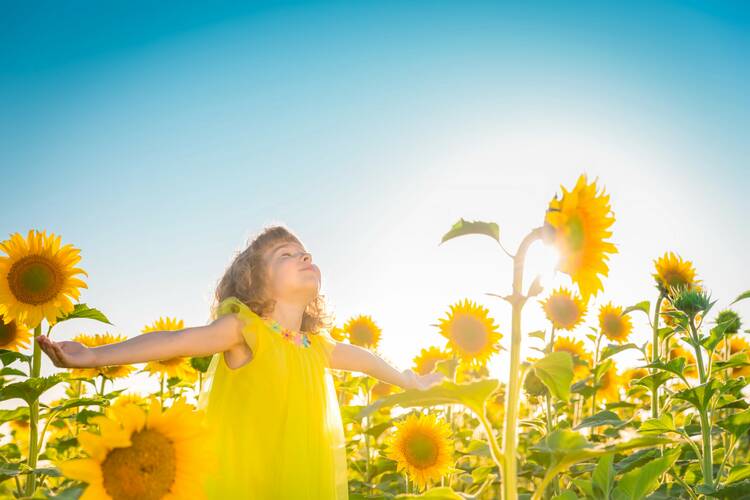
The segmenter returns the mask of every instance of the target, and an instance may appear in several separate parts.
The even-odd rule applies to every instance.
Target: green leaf
[[[632,470],[622,475],[615,488],[612,496],[613,500],[639,500],[644,498],[654,491],[659,485],[659,477],[671,467],[677,459],[680,454],[680,449],[676,448],[668,451],[662,457],[652,460],[642,467]]]
[[[624,315],[634,311],[642,311],[648,318],[650,315],[650,301],[646,300],[638,303],[634,305],[627,307],[621,314],[621,316],[625,316]]]
[[[726,430],[739,438],[747,432],[750,428],[750,409],[741,412],[735,413],[717,423],[718,426]]]
[[[190,357],[190,363],[191,367],[198,371],[202,373],[206,373],[209,367],[211,361],[214,355],[206,355],[208,356],[196,357]]]
[[[647,420],[642,423],[639,429],[639,433],[646,435],[652,434],[659,435],[671,432],[676,433],[678,432],[674,424],[673,418],[670,413],[663,413],[657,418],[652,418]]]
[[[592,474],[592,487],[595,499],[609,499],[613,481],[614,479],[613,454],[609,454],[600,458]]]
[[[27,377],[27,374],[24,372],[15,368],[9,367],[3,367],[0,371],[0,377],[13,376]]]
[[[712,374],[728,369],[732,369],[738,367],[746,366],[750,365],[750,359],[747,353],[743,352],[742,353],[738,353],[730,357],[730,359],[726,361],[718,361],[714,362],[711,371]]]
[[[722,384],[717,379],[710,379],[709,382],[684,390],[680,391],[673,395],[674,398],[687,401],[700,410],[704,410],[708,408],[714,395],[718,392]]]
[[[750,481],[744,480],[745,481],[736,482],[718,489],[718,490],[706,487],[702,484],[696,488],[696,491],[704,494],[709,497],[716,498],[723,500],[747,500],[750,496]]]
[[[542,340],[546,340],[546,332],[542,330],[537,330],[539,331],[534,331],[529,333],[528,336],[534,338],[538,338]]]
[[[686,360],[684,357],[677,357],[666,362],[662,360],[654,363],[650,363],[645,366],[645,368],[651,368],[668,372],[677,376],[687,383],[684,375]]]
[[[490,237],[500,243],[499,236],[499,227],[497,223],[480,221],[467,221],[460,217],[460,220],[455,223],[448,232],[444,234],[441,240],[441,244],[446,241],[456,237],[471,234],[482,234]]]
[[[601,352],[600,361],[602,361],[621,352],[625,350],[632,349],[638,349],[638,346],[632,343],[620,345],[616,344],[610,344],[605,347]]]
[[[574,429],[576,430],[584,428],[604,426],[605,425],[617,428],[625,424],[613,411],[604,410],[594,415],[584,418]]]
[[[549,462],[546,473],[539,488],[544,489],[557,474],[567,469],[574,464],[594,458],[639,448],[653,447],[662,444],[670,444],[671,440],[658,436],[638,436],[628,441],[617,441],[613,443],[599,443],[595,445],[587,441],[583,435],[569,429],[558,429],[549,434],[538,444],[529,448],[549,457]]]
[[[429,406],[458,403],[465,406],[473,411],[478,415],[482,415],[484,403],[489,396],[498,388],[499,382],[495,379],[482,379],[468,383],[458,384],[451,381],[446,380],[425,390],[411,389],[382,397],[370,405],[362,408],[356,416],[357,421],[368,416],[381,408],[397,405],[402,407]]]
[[[646,376],[631,382],[631,386],[642,386],[647,388],[652,391],[665,383],[670,379],[674,378],[674,375],[664,371],[660,371]]]
[[[17,360],[21,360],[26,362],[30,362],[31,356],[18,352],[4,349],[0,349],[0,360],[4,367]]]
[[[566,401],[570,395],[570,387],[573,377],[573,359],[569,352],[557,351],[548,354],[543,358],[535,362],[532,366],[535,374],[545,385],[553,395],[559,399]]]
[[[730,305],[732,305],[735,303],[745,299],[750,298],[750,290],[748,290],[739,295]]]
[[[20,382],[10,384],[0,388],[0,401],[3,401],[15,398],[23,399],[29,406],[43,393],[50,388],[66,379],[63,374],[57,374],[46,377],[31,378]]]
[[[0,423],[16,420],[20,420],[29,415],[29,406],[20,406],[13,409],[4,409],[0,410]]]
[[[728,484],[744,480],[745,479],[750,478],[750,464],[746,463],[733,466],[728,475],[726,482]]]
[[[40,417],[47,416],[54,412],[59,412],[70,408],[84,406],[94,406],[92,405],[105,406],[109,404],[106,398],[96,397],[85,397],[83,398],[66,399],[64,403],[51,407],[46,408],[44,411],[40,412]]]
[[[70,313],[57,318],[57,323],[68,320],[77,318],[82,319],[90,319],[112,325],[112,324],[104,314],[100,311],[98,309],[92,308],[83,303],[79,303],[74,305],[74,310]]]

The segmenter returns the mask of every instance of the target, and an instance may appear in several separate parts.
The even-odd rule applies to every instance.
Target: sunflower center
[[[568,236],[567,240],[570,251],[576,252],[582,249],[584,245],[584,238],[585,234],[583,221],[580,215],[575,215],[570,217],[567,224]]]
[[[690,278],[683,273],[678,269],[672,269],[664,271],[662,278],[665,283],[669,286],[678,287],[687,285],[691,283]]]
[[[131,437],[132,446],[112,449],[102,463],[103,485],[108,494],[115,500],[152,500],[160,499],[168,493],[176,477],[176,452],[172,441],[163,434],[153,430],[146,429],[134,433]]]
[[[0,321],[0,346],[6,346],[11,344],[15,340],[17,332],[17,329],[15,321],[12,321],[6,325],[1,318]]]
[[[405,452],[407,460],[413,467],[421,469],[429,467],[435,464],[438,459],[438,446],[434,439],[429,435],[422,433],[415,433],[409,437],[406,447]]]
[[[613,314],[608,314],[603,317],[602,326],[604,331],[608,336],[617,338],[621,336],[623,332],[624,326],[621,320],[617,315]]]
[[[19,302],[36,305],[48,302],[56,296],[61,290],[62,278],[56,265],[48,259],[38,255],[29,255],[14,263],[8,274],[8,281],[10,290]]]
[[[488,339],[488,333],[485,327],[481,322],[470,316],[466,316],[456,318],[453,330],[453,339],[455,343],[460,349],[466,353],[471,354],[481,353],[487,347]]]
[[[371,345],[374,339],[373,334],[369,327],[365,325],[355,325],[350,329],[350,334],[355,344],[364,345]]]
[[[577,306],[574,301],[564,297],[559,297],[554,300],[550,301],[550,310],[552,318],[559,324],[565,326],[569,326],[575,324],[579,316],[579,311]]]

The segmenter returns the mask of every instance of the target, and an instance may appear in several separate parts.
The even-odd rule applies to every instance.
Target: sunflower
[[[438,421],[433,413],[426,415],[411,412],[405,419],[396,424],[396,431],[388,441],[386,449],[386,455],[397,463],[398,472],[406,471],[411,478],[421,489],[425,488],[430,480],[439,480],[448,470],[452,462],[453,446],[450,440],[450,430],[448,424],[444,421]]]
[[[648,369],[640,367],[636,367],[625,370],[622,375],[623,384],[627,387],[632,391],[639,394],[646,392],[646,388],[642,386],[635,386],[631,385],[631,382],[640,379],[649,375]]]
[[[670,288],[691,287],[699,283],[701,281],[696,279],[696,273],[695,269],[690,261],[685,261],[676,254],[670,251],[665,253],[662,257],[654,260],[656,272],[652,274],[656,281],[658,289],[666,296]]]
[[[57,322],[57,318],[73,311],[75,306],[71,299],[79,300],[79,288],[87,288],[87,284],[74,276],[78,274],[88,275],[84,270],[73,266],[80,261],[79,251],[70,244],[61,247],[61,238],[53,234],[47,235],[45,231],[29,230],[26,240],[18,233],[13,233],[9,239],[0,243],[0,249],[8,256],[0,258],[0,315],[5,316],[5,321],[16,319],[30,328],[36,328],[44,318],[50,326]]]
[[[0,349],[4,349],[19,352],[23,349],[30,348],[29,343],[33,335],[29,329],[15,319],[11,319],[7,322],[4,316],[0,313]]]
[[[611,363],[608,369],[600,377],[597,390],[597,394],[601,395],[603,399],[610,403],[620,400],[619,388],[623,385],[623,378],[618,372],[614,363]]]
[[[418,375],[425,375],[430,373],[435,369],[437,362],[451,359],[451,354],[435,346],[432,346],[428,348],[424,348],[420,351],[419,355],[413,358],[414,370]]]
[[[684,376],[694,378],[698,376],[696,360],[694,354],[690,351],[678,345],[673,345],[669,352],[669,358],[670,360],[682,357],[686,360],[685,369],[682,371]]]
[[[488,316],[488,310],[484,307],[466,299],[451,306],[447,319],[441,319],[438,325],[440,329],[439,333],[447,339],[446,349],[457,356],[464,367],[478,368],[485,365],[489,358],[500,350],[498,343],[502,336],[492,318]]]
[[[83,449],[90,458],[78,458],[56,464],[64,476],[89,483],[80,500],[107,499],[191,499],[206,498],[202,491],[202,477],[205,472],[215,470],[217,456],[209,438],[212,429],[207,428],[202,421],[202,412],[197,411],[181,397],[176,399],[171,407],[163,412],[157,399],[151,399],[148,412],[133,404],[106,407],[106,415],[93,417],[89,420],[99,426],[101,435],[82,430],[78,438]]]
[[[743,338],[734,334],[733,336],[729,338],[729,358],[740,353],[746,353],[750,358],[750,344]],[[736,366],[732,368],[732,378],[737,378],[741,376],[747,377],[750,376],[750,366]],[[715,357],[721,359],[726,348],[726,337],[718,345],[715,351]]]
[[[662,301],[660,307],[660,315],[665,324],[666,325],[672,328],[676,328],[678,325],[678,321],[673,315],[677,311],[674,307],[669,299],[666,296]]]
[[[332,326],[329,331],[331,337],[335,340],[339,342],[342,342],[346,339],[346,335],[342,329],[335,326]]]
[[[17,445],[22,456],[28,456],[29,450],[30,424],[28,418],[22,419],[10,420],[9,423],[13,437],[12,441]]]
[[[197,372],[192,366],[190,362],[190,357],[175,357],[170,359],[149,361],[143,369],[153,374],[162,375],[169,377],[177,377],[188,382],[195,382],[197,379]],[[143,328],[141,335],[159,331],[167,331],[178,332],[184,328],[184,322],[175,318],[160,318],[150,325]]]
[[[627,341],[632,329],[632,321],[628,314],[622,315],[623,310],[621,306],[614,306],[611,301],[609,303],[600,307],[599,318],[599,325],[602,333],[609,339],[621,344]]]
[[[586,350],[582,341],[573,339],[565,336],[559,336],[555,338],[552,351],[561,351],[570,353],[574,359],[574,380],[582,380],[590,371],[589,367],[592,361],[592,354]]]
[[[609,271],[606,261],[609,257],[606,253],[618,253],[617,249],[611,242],[605,241],[612,233],[607,230],[615,221],[610,208],[609,195],[597,194],[596,180],[589,185],[585,174],[581,174],[573,190],[569,192],[562,186],[562,199],[555,198],[551,200],[545,215],[545,223],[554,228],[554,235],[546,236],[559,250],[561,255],[558,267],[563,273],[568,274],[577,285],[585,302],[592,295],[596,295],[603,287],[600,276],[606,277]]]
[[[148,400],[136,393],[120,393],[114,400],[110,406],[122,406],[130,404],[134,404],[140,406],[148,406]]]
[[[369,315],[359,315],[349,319],[343,327],[343,330],[351,344],[369,348],[376,348],[380,342],[381,336],[381,330]]]
[[[579,297],[569,290],[563,287],[559,287],[558,289],[553,291],[546,300],[539,302],[543,307],[546,316],[556,329],[565,330],[572,330],[582,321],[586,311],[586,303]]]
[[[505,402],[505,384],[500,384],[497,390],[490,395],[485,404],[486,414],[487,418],[492,422],[494,422],[499,426],[503,425]]]
[[[111,379],[128,377],[136,369],[129,365],[112,365],[110,366],[102,366],[91,368],[70,368],[71,375],[75,377],[92,378],[96,377],[100,375]],[[118,343],[127,339],[126,337],[120,335],[116,336],[107,333],[94,335],[80,334],[75,336],[72,340],[91,348],[111,344]]]

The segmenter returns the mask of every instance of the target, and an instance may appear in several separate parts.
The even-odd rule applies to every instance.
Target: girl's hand
[[[410,369],[407,369],[402,371],[404,378],[404,383],[403,388],[408,389],[426,390],[448,378],[444,374],[436,372],[425,375],[418,375]]]
[[[77,342],[71,341],[54,342],[45,335],[40,335],[37,339],[41,348],[52,360],[55,366],[66,368],[89,368],[98,366],[95,353],[89,348]]]

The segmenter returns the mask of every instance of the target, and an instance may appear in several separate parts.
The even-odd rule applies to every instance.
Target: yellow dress
[[[203,410],[219,459],[218,468],[205,480],[206,497],[210,500],[241,498],[246,499],[335,500],[348,499],[346,452],[341,416],[330,367],[330,353],[336,343],[325,328],[315,334],[296,336],[285,333],[276,321],[258,315],[236,297],[229,297],[218,305],[216,317],[235,312],[243,322],[243,337],[253,352],[252,359],[236,369],[228,368],[222,352],[215,354],[210,363],[198,401],[198,407]]]

